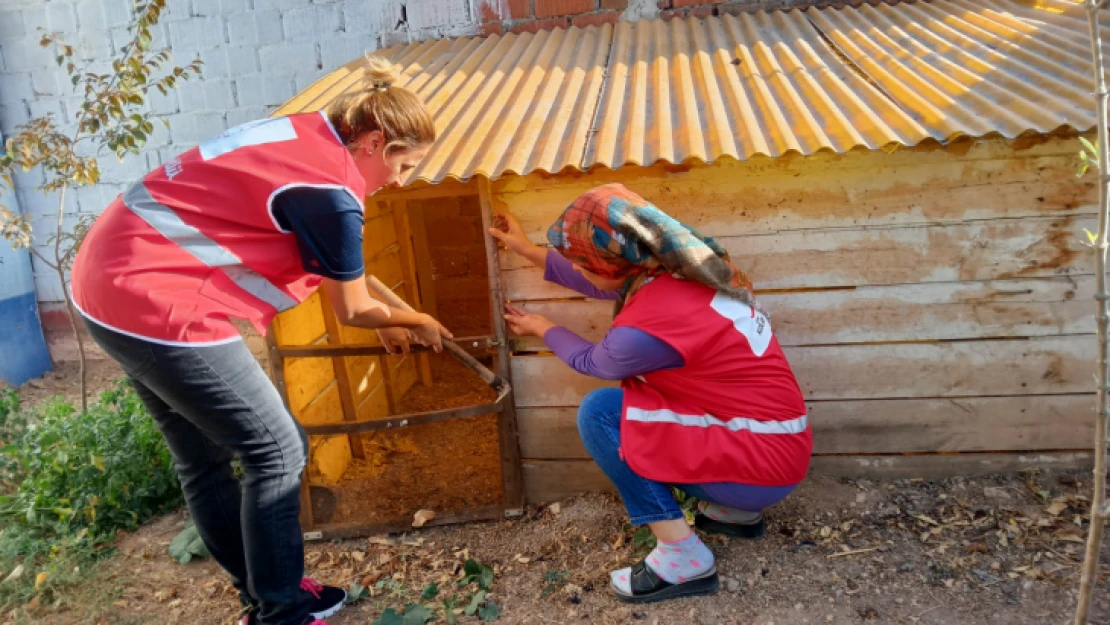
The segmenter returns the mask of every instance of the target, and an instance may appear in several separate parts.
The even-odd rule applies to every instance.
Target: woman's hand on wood
[[[508,304],[505,307],[505,318],[512,332],[520,336],[534,336],[542,338],[546,332],[557,325],[544,316],[527,312],[515,306]]]
[[[442,352],[442,342],[444,338],[450,339],[454,336],[435,319],[429,315],[422,314],[422,324],[411,329],[410,333],[416,341],[423,345],[432,347],[436,353]]]
[[[528,238],[517,220],[511,215],[506,213],[494,216],[494,227],[489,230],[490,235],[511,251],[524,257],[539,267],[544,267],[547,251],[546,249],[532,243]]]
[[[387,351],[391,354],[399,354],[397,353],[409,354],[411,350],[410,343],[414,340],[408,329],[397,327],[389,327],[376,330],[380,340]]]

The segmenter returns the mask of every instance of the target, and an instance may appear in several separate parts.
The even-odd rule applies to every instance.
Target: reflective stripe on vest
[[[629,420],[650,423],[668,423],[686,426],[706,428],[710,426],[720,426],[734,432],[746,430],[756,434],[767,434],[771,435],[788,434],[800,434],[806,430],[808,423],[808,419],[806,415],[785,421],[759,421],[748,418],[735,418],[725,421],[709,415],[689,415],[679,414],[666,409],[652,410],[645,410],[633,407],[628,407],[626,417]]]
[[[142,182],[131,187],[123,197],[124,204],[135,214],[161,234],[205,265],[222,271],[238,286],[251,295],[268,304],[280,312],[296,305],[296,301],[263,276],[245,265],[238,256],[211,239],[194,227],[186,223],[170,208],[156,201]]]

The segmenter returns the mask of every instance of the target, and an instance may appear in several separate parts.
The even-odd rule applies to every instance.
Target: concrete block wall
[[[532,32],[570,26],[584,27],[622,21],[661,18],[665,20],[681,17],[705,17],[717,15],[747,13],[766,10],[799,8],[809,6],[842,6],[893,0],[485,0],[480,8],[481,30],[486,35],[507,33]]]
[[[170,122],[170,130],[158,123],[143,153],[120,162],[109,156],[101,159],[102,183],[66,194],[66,223],[74,223],[80,215],[98,215],[110,201],[147,172],[226,128],[265,116],[277,106],[327,72],[375,49],[432,38],[528,31],[629,20],[712,14],[831,3],[824,0],[168,0],[166,11],[154,31],[156,47],[171,47],[174,64],[185,64],[197,57],[204,61],[203,76],[164,97],[154,92],[147,106]],[[49,113],[70,129],[81,102],[64,73],[54,65],[50,51],[39,46],[42,31],[58,32],[78,49],[78,58],[93,71],[103,71],[131,36],[132,0],[0,0],[0,131],[9,136],[30,119]],[[35,282],[45,330],[55,358],[67,360],[75,353],[61,307],[62,287],[52,272],[35,261]],[[34,190],[44,181],[41,171],[16,175],[16,197],[36,225],[39,250],[49,252],[48,238],[57,200]],[[466,276],[446,276],[453,270],[445,257],[440,264],[448,301],[457,294],[473,292],[475,280],[486,272],[470,265],[486,262],[481,254],[468,252]],[[460,296],[466,318],[477,318],[485,304],[470,306],[470,299]]]
[[[183,65],[198,57],[204,62],[202,79],[187,82],[166,97],[154,93],[148,107],[168,119],[170,130],[159,123],[144,152],[119,163],[114,157],[101,157],[102,184],[67,195],[67,219],[75,220],[80,213],[98,214],[114,197],[147,172],[226,128],[264,116],[327,72],[375,49],[412,40],[477,34],[476,0],[168,0],[166,12],[154,31],[156,47],[171,47],[174,65]],[[51,114],[70,129],[82,100],[73,93],[65,73],[54,65],[51,52],[38,45],[43,31],[60,32],[66,41],[78,46],[80,61],[101,72],[131,38],[132,0],[0,0],[0,130],[11,136],[18,126],[39,115]],[[48,252],[47,215],[54,213],[58,201],[34,190],[44,180],[40,172],[18,175],[16,193],[23,208],[34,216],[40,249]],[[62,298],[61,287],[54,274],[35,262],[36,291],[41,302],[59,302]]]

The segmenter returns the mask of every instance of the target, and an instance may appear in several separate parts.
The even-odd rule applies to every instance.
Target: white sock
[[[695,533],[691,532],[689,536],[682,540],[670,543],[659,541],[657,547],[646,558],[647,565],[655,574],[668,583],[677,584],[701,575],[710,570],[715,562],[714,556]],[[631,567],[611,572],[611,583],[620,591],[630,595]]]

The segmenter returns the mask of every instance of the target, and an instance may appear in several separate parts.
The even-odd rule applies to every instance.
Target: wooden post
[[[356,408],[345,359],[336,355],[332,360],[344,421],[353,421],[357,420]],[[335,315],[333,307],[325,291],[320,289],[323,316],[328,338],[328,345],[342,345],[343,342],[338,321]],[[352,434],[348,436],[352,456],[357,459],[364,459],[365,455],[362,446],[361,434]]]
[[[278,349],[276,337],[276,324],[272,323],[266,337],[266,341],[270,363],[272,380],[291,418],[295,418],[290,409],[284,374],[284,358]],[[306,468],[302,473],[299,493],[300,505],[299,518],[303,533],[313,529],[314,525],[310,493],[308,469],[311,464],[311,444],[306,459]]]
[[[424,299],[424,295],[419,278],[417,262],[415,258],[414,241],[414,234],[411,224],[408,204],[403,200],[393,201],[393,212],[400,250],[399,257],[405,282],[406,301],[415,302],[417,310],[434,316],[434,313],[428,311]],[[426,352],[416,356],[422,384],[429,387],[433,383],[430,357]],[[427,278],[430,284],[430,272]]]
[[[488,232],[493,226],[492,192],[490,180],[484,176],[478,178],[478,186],[491,296],[492,318],[497,341],[498,363],[498,374],[511,385],[510,353],[507,323],[504,317],[504,297],[497,242]],[[514,393],[510,392],[504,400],[504,409],[499,416],[499,436],[504,504],[507,510],[515,512],[523,508],[523,477],[516,418]]]
[[[418,205],[415,210],[406,210],[413,240],[413,248],[416,264],[416,273],[423,312],[436,317],[437,309],[431,257],[423,208]]]

